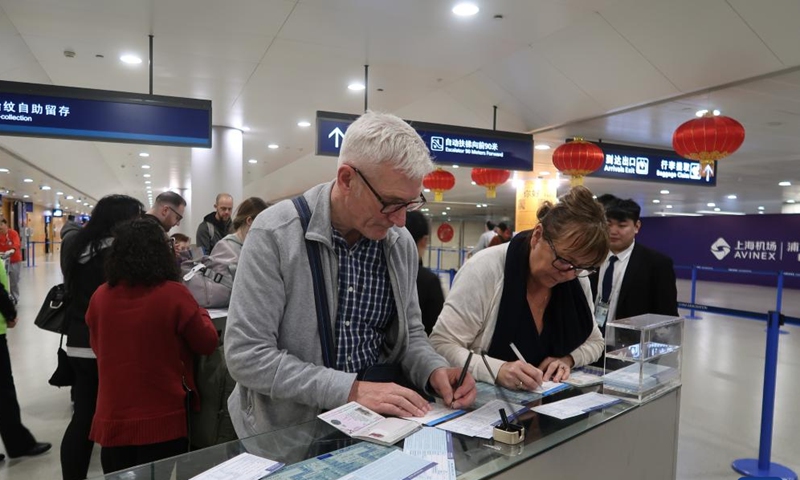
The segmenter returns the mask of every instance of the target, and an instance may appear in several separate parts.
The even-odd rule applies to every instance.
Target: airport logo
[[[711,246],[711,252],[718,260],[722,260],[730,253],[731,249],[730,245],[720,236]]]

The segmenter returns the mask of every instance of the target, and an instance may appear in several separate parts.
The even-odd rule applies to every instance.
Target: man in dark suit
[[[601,331],[605,332],[605,324],[608,320],[621,319],[648,313],[678,316],[677,291],[672,259],[635,241],[635,237],[641,227],[640,215],[641,207],[631,199],[626,200],[615,198],[604,202],[609,229],[610,251],[599,272],[590,277],[595,307],[595,316]]]

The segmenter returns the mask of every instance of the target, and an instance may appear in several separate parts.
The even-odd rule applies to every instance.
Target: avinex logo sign
[[[720,236],[711,246],[711,253],[719,260],[723,259],[730,253],[731,249],[730,245]]]

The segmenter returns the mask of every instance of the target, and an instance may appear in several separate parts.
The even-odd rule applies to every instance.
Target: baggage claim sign
[[[604,163],[602,167],[587,176],[625,180],[650,181],[663,183],[684,184],[712,187],[716,186],[717,162],[712,166],[701,167],[700,162],[683,158],[674,151],[612,144],[603,142],[596,143],[604,153]]]

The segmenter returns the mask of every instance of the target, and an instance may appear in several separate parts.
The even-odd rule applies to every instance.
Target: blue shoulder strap
[[[322,267],[319,243],[305,239],[306,248],[313,280],[315,304],[324,365],[329,368],[336,368],[335,349],[331,328],[330,313]],[[299,215],[305,237],[311,216],[310,208],[302,194],[291,199]]]

